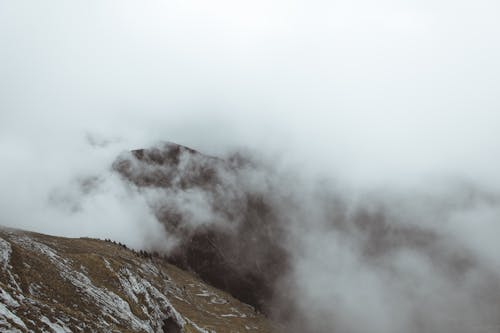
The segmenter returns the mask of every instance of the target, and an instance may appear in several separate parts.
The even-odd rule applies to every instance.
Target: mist
[[[156,208],[167,203],[191,217],[195,225],[210,225],[222,217],[213,215],[214,198],[201,191],[164,196],[163,190],[142,191],[127,182],[112,167],[120,154],[169,140],[224,159],[240,153],[255,165],[236,174],[249,180],[224,179],[234,191],[218,197],[228,200],[239,191],[257,193],[267,199],[287,242],[283,246],[292,265],[275,286],[278,293],[292,299],[292,317],[285,317],[290,329],[314,332],[464,332],[497,331],[500,296],[498,251],[500,180],[500,157],[496,154],[500,140],[500,43],[500,4],[495,1],[362,1],[196,1],[87,1],[79,4],[56,0],[49,2],[3,0],[0,5],[0,225],[65,236],[111,238],[134,247],[170,251],[180,240],[159,221]],[[268,300],[279,307],[288,300]]]

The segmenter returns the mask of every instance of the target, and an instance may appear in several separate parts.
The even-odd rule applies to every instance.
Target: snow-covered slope
[[[161,258],[137,253],[115,243],[86,238],[70,239],[8,229],[0,229],[0,331],[15,332],[249,332],[273,332],[272,324],[250,306],[238,301],[226,293],[211,287],[189,273],[167,263]]]

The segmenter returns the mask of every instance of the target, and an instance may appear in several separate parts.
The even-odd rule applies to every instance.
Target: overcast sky
[[[381,186],[419,183],[424,179],[465,177],[488,185],[499,183],[500,101],[500,3],[494,0],[456,1],[441,0],[427,1],[268,1],[190,0],[176,1],[87,1],[83,2],[4,0],[0,3],[0,116],[1,207],[11,209],[39,199],[54,187],[81,172],[102,169],[122,150],[146,146],[159,140],[167,140],[185,144],[212,154],[219,154],[236,147],[254,149],[322,174],[356,184]]]
[[[296,303],[303,306],[309,332],[379,332],[470,332],[498,326],[500,266],[498,258],[500,171],[500,2],[496,0],[330,0],[159,0],[137,1],[0,0],[0,224],[58,235],[108,237],[138,248],[154,245],[168,247],[171,241],[151,212],[147,197],[131,190],[109,168],[120,152],[170,140],[220,157],[232,149],[247,149],[297,176],[274,179],[277,213],[286,222],[285,229],[297,239],[286,246],[294,258],[292,279]],[[368,212],[360,227],[347,213],[346,223],[357,231],[354,236],[337,229],[335,217],[350,211]],[[373,235],[375,241],[388,242],[387,253],[371,260],[362,256],[365,244]],[[472,267],[458,278],[452,268],[461,257],[470,261]],[[420,247],[412,248],[412,236],[419,240],[420,230],[431,236]],[[294,205],[279,204],[279,199],[290,196]],[[360,194],[359,204],[352,204],[350,195]],[[339,212],[333,199],[341,197]]]

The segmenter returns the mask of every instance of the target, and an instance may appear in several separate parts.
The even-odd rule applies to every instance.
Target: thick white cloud
[[[1,118],[3,151],[14,150],[19,140],[31,147],[42,145],[66,150],[87,131],[127,140],[132,147],[159,139],[180,141],[215,153],[231,145],[252,146],[259,149],[290,150],[300,159],[311,158],[318,163],[338,167],[345,177],[368,179],[407,178],[424,173],[455,172],[495,177],[500,163],[493,153],[500,139],[498,101],[500,45],[496,42],[500,27],[496,15],[500,7],[495,1],[437,1],[416,3],[408,1],[312,1],[151,1],[145,4],[134,1],[92,1],[77,5],[64,2],[5,1],[1,3]]]
[[[397,223],[421,224],[452,238],[487,263],[497,266],[495,238],[497,232],[500,159],[497,152],[500,141],[500,19],[500,2],[491,0],[379,1],[356,0],[326,1],[281,0],[233,1],[226,0],[64,1],[2,0],[0,6],[0,224],[65,235],[111,237],[138,246],[160,234],[161,229],[148,210],[145,199],[130,191],[108,171],[111,163],[120,151],[149,145],[160,140],[175,141],[218,156],[238,146],[257,151],[301,172],[304,179],[335,178],[338,186],[369,188],[368,198],[382,189]],[[335,307],[344,318],[337,326],[348,330],[361,313],[369,324],[375,315],[379,331],[402,331],[416,311],[405,301],[407,286],[399,293],[381,289],[387,277],[360,262],[356,253],[357,239],[337,244],[338,248],[325,246],[333,240],[314,227],[300,241],[305,250],[304,262],[299,261],[295,278],[303,283],[305,302],[332,296],[303,281],[329,287],[325,279],[337,276],[334,293],[346,302]],[[429,291],[447,281],[415,253],[401,253],[390,263],[421,283],[423,274],[435,274]],[[382,310],[400,309],[401,317],[397,322],[383,313],[356,310],[357,305],[349,302],[365,295],[374,307],[380,306],[380,291],[387,292],[388,303]],[[322,263],[317,246],[324,244],[327,252],[345,259],[345,268],[337,275],[331,272],[338,266]],[[463,188],[448,186],[457,181],[473,185],[481,193],[479,201],[470,205],[471,197],[462,198]],[[447,314],[462,313],[459,302],[475,299],[466,287]],[[88,181],[100,183],[91,197],[82,195]],[[434,306],[451,298],[435,296],[437,301],[416,300],[417,304]],[[297,213],[314,211],[318,204],[304,203]],[[323,224],[322,211],[315,211],[317,223]],[[317,311],[314,315],[330,317],[330,312]],[[484,199],[482,191],[489,193],[495,200]],[[484,312],[470,314],[476,321]],[[357,289],[353,279],[367,289]],[[355,329],[366,331],[362,324]]]

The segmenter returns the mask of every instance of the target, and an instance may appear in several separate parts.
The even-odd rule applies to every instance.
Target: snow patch
[[[14,299],[13,299],[11,295],[0,287],[0,299],[1,299],[3,304],[7,305],[7,306],[16,308],[19,307],[19,303]]]
[[[106,268],[112,272],[114,272],[114,271],[109,261],[105,258],[103,258],[104,263]]]
[[[153,321],[160,322],[164,319],[166,313],[170,314],[182,328],[186,323],[184,319],[175,309],[170,302],[167,297],[148,281],[140,276],[134,273],[127,268],[121,268],[119,276],[120,283],[125,293],[137,303],[137,295],[142,295],[144,298],[146,306],[150,309],[149,314]]]
[[[146,262],[141,264],[141,266],[142,270],[150,274],[159,275],[160,275],[160,273],[158,269],[152,262],[148,261]]]
[[[3,270],[6,270],[9,263],[12,252],[11,244],[2,238],[0,238],[0,267],[1,265]]]
[[[113,292],[95,286],[87,276],[81,272],[74,270],[70,265],[70,261],[59,256],[53,249],[46,245],[38,242],[25,236],[21,236],[16,239],[16,243],[27,249],[35,251],[46,255],[53,264],[57,267],[60,272],[61,277],[68,281],[84,293],[102,310],[103,314],[113,317],[115,316],[129,324],[133,330],[150,332],[154,331],[147,322],[136,317],[132,312],[128,303]]]
[[[192,321],[188,319],[187,320],[191,326],[192,326],[196,329],[201,333],[216,333],[216,332],[211,330],[207,330],[198,326],[197,324]]]
[[[57,323],[52,323],[47,317],[43,316],[40,319],[40,320],[52,329],[54,333],[72,333],[71,330],[64,325],[60,325]]]
[[[40,306],[38,302],[31,298],[22,296],[22,292],[9,269],[12,251],[11,244],[16,244],[24,249],[46,257],[57,270],[61,277],[76,288],[84,303],[90,303],[100,309],[93,320],[101,327],[110,330],[114,324],[124,324],[133,331],[150,332],[160,332],[163,321],[167,318],[174,320],[180,327],[184,327],[188,323],[193,328],[202,333],[209,333],[213,332],[199,326],[190,319],[181,315],[170,302],[169,297],[176,297],[187,303],[187,300],[177,297],[184,293],[170,279],[166,273],[152,261],[136,262],[137,266],[128,263],[123,266],[114,268],[109,260],[102,258],[105,267],[117,277],[123,292],[115,292],[97,284],[88,275],[87,269],[82,266],[75,269],[74,261],[59,254],[55,248],[41,240],[36,240],[25,234],[9,234],[9,243],[0,237],[0,264],[10,277],[10,288],[16,286],[21,294],[17,295],[0,288],[0,314],[0,331],[5,328],[10,332],[16,329],[27,330],[23,321],[15,315],[16,309],[20,304]],[[47,329],[57,333],[64,333],[71,332],[69,322],[78,321],[74,318],[66,317],[49,319],[36,310],[38,319],[36,325],[32,322],[34,326],[45,324]],[[212,303],[222,304],[228,302],[209,289],[197,284],[199,290],[197,296],[206,298]],[[26,291],[35,296],[40,294],[42,289],[40,285],[32,283],[28,287]],[[86,331],[87,327],[85,323],[80,323],[77,327],[70,326],[77,331]],[[243,316],[237,310],[228,316]],[[145,315],[131,311],[135,308]]]
[[[8,324],[7,320],[9,320],[15,323],[16,325],[25,329],[27,329],[27,328],[24,322],[6,307],[4,304],[0,303],[0,322],[4,322]]]
[[[201,292],[195,294],[195,296],[202,297],[210,297],[210,303],[213,304],[225,304],[229,303],[227,300],[221,297],[217,294],[206,289],[202,288],[201,288]],[[202,287],[203,286],[199,285],[197,286]]]

